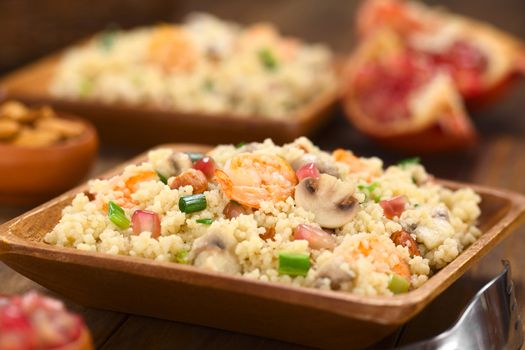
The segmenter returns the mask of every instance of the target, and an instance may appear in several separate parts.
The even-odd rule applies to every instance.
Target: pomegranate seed
[[[320,176],[319,170],[317,168],[315,164],[316,163],[307,163],[302,166],[296,171],[296,175],[299,181],[300,181],[305,178],[319,178]]]
[[[139,234],[145,231],[151,232],[153,238],[156,238],[160,236],[161,226],[159,217],[157,213],[152,212],[144,210],[137,210],[133,213],[132,220],[132,226],[134,234]]]
[[[405,203],[406,201],[404,196],[397,196],[387,200],[381,200],[379,204],[383,208],[384,214],[388,219],[391,219],[396,216],[399,217],[403,212],[405,208]]]
[[[215,169],[215,164],[214,160],[210,157],[206,156],[196,161],[193,166],[194,169],[202,171],[208,179],[212,179],[214,175]]]
[[[294,230],[293,235],[296,240],[307,240],[310,247],[314,249],[320,249],[324,248],[329,249],[333,249],[336,243],[334,237],[329,233],[319,228],[310,225],[304,224],[299,224]]]
[[[0,298],[0,349],[38,349],[61,348],[76,340],[80,337],[84,324],[81,318],[75,315],[68,313],[63,307],[62,303],[50,298],[43,297],[33,292],[31,292],[21,297],[16,296],[9,299],[5,298]]]

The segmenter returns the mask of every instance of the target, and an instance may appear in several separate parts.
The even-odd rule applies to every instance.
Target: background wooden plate
[[[215,115],[199,113],[184,113],[148,107],[103,104],[99,102],[61,99],[52,96],[48,90],[49,85],[60,61],[61,53],[47,57],[20,69],[0,79],[0,97],[19,100],[31,104],[48,104],[59,110],[79,115],[92,121],[97,128],[103,142],[108,144],[150,147],[165,142],[204,142],[208,144],[261,141],[268,137],[279,143],[289,142],[300,136],[307,135],[321,126],[329,118],[338,98],[337,87],[321,94],[309,104],[283,120],[272,120],[255,115],[242,118],[226,114],[222,115]]]
[[[414,316],[508,234],[525,218],[525,197],[511,192],[468,184],[482,196],[480,224],[483,235],[457,258],[431,278],[420,288],[403,295],[392,297],[370,297],[262,282],[224,274],[208,272],[189,266],[154,261],[141,258],[103,254],[50,246],[42,242],[42,238],[59,220],[62,208],[69,204],[76,193],[87,190],[85,184],[27,213],[0,226],[0,259],[14,269],[50,289],[58,292],[83,305],[204,325],[326,348],[360,348],[377,341]],[[177,151],[205,151],[207,147],[191,145],[166,145]],[[142,155],[110,171],[105,177],[118,173],[128,164],[143,161],[146,155]],[[442,181],[445,186],[455,188],[467,186],[461,183]]]

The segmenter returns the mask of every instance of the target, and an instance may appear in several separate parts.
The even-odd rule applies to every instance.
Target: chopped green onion
[[[203,84],[202,86],[203,90],[209,92],[213,92],[215,86],[213,80],[209,79],[206,79]]]
[[[373,192],[379,184],[377,181],[375,181],[369,185],[363,184],[359,184],[358,187],[359,190],[364,191]]]
[[[182,212],[186,213],[190,213],[203,210],[207,207],[207,203],[206,198],[204,194],[197,194],[193,195],[184,196],[179,199],[179,208]]]
[[[79,95],[82,97],[86,97],[90,95],[92,93],[94,85],[92,80],[88,79],[85,79],[81,81],[81,82],[79,90]]]
[[[113,46],[116,38],[117,31],[115,30],[106,30],[100,34],[98,42],[100,47],[105,51],[109,51]]]
[[[198,161],[204,157],[204,154],[197,152],[186,152],[186,153],[190,158],[192,162]]]
[[[278,267],[279,274],[284,274],[292,276],[305,276],[310,268],[310,260],[307,254],[300,253],[284,252],[280,252],[279,255],[279,269]]]
[[[408,281],[404,278],[396,274],[392,274],[394,275],[391,275],[390,280],[387,288],[395,294],[399,294],[408,292],[410,285],[409,281]]]
[[[267,48],[262,49],[258,51],[258,56],[261,63],[267,70],[272,71],[277,69],[278,67],[278,62],[271,50]]]
[[[156,171],[157,176],[158,176],[160,181],[164,184],[167,184],[168,179],[158,171]]]
[[[130,220],[127,218],[125,213],[123,209],[118,205],[112,201],[109,201],[108,214],[110,221],[115,224],[118,228],[124,229],[128,228],[130,225]]]
[[[212,224],[214,220],[211,218],[204,218],[202,219],[197,219],[196,222],[202,224],[206,225],[210,225]]]
[[[187,264],[188,262],[187,257],[189,252],[186,250],[181,250],[175,254],[175,261],[180,264]]]
[[[411,157],[413,158],[409,158],[401,160],[397,165],[402,168],[406,168],[408,166],[412,165],[416,165],[420,163],[420,157]]]
[[[381,200],[381,196],[376,194],[374,194],[374,192],[379,184],[377,181],[375,181],[369,185],[364,184],[360,184],[356,187],[361,191],[364,192],[366,201],[369,198],[373,200],[377,203]]]
[[[246,142],[242,142],[238,143],[236,146],[235,144],[235,148],[237,148],[237,149],[242,147],[246,145]]]

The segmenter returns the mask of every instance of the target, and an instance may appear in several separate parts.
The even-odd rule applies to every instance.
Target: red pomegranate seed
[[[403,212],[405,208],[405,197],[400,195],[387,200],[381,200],[379,204],[383,208],[384,214],[388,219],[391,219],[396,216],[399,217]]]
[[[296,175],[299,181],[303,180],[305,178],[319,178],[320,174],[315,164],[316,163],[307,163],[302,166],[296,171]]]
[[[214,160],[210,157],[206,156],[194,162],[193,167],[194,169],[199,170],[204,173],[207,178],[209,180],[213,178],[215,170],[215,164]]]
[[[159,217],[157,213],[152,212],[144,210],[137,210],[133,213],[132,220],[132,226],[134,234],[139,234],[145,231],[151,232],[153,238],[156,238],[160,236],[161,226]]]
[[[320,249],[324,248],[329,249],[333,249],[336,243],[334,237],[329,233],[319,228],[310,225],[304,224],[300,224],[295,228],[293,233],[294,239],[299,240],[307,240],[310,247],[314,249]]]

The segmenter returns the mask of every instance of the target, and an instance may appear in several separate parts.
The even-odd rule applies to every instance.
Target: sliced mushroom
[[[358,207],[358,201],[352,196],[354,192],[354,186],[349,183],[340,181],[336,177],[322,173],[318,179],[312,178],[305,178],[295,187],[295,200],[297,205],[315,214],[315,221],[321,226],[327,228],[335,228],[340,227],[347,223],[353,218],[357,211]]]
[[[339,290],[342,284],[351,282],[355,277],[355,273],[349,268],[348,264],[345,263],[344,258],[338,255],[334,255],[333,257],[322,264],[319,268],[316,275],[317,280],[325,278],[329,278],[331,288],[335,290]]]
[[[432,214],[431,214],[433,218],[440,219],[444,220],[449,221],[449,212],[447,208],[445,206],[441,205],[436,207],[432,210]]]
[[[314,163],[321,174],[323,173],[337,177],[339,177],[339,171],[337,167],[333,164],[328,161],[321,158],[313,154],[306,153],[300,157],[295,159],[290,163],[295,172],[304,165],[310,163]]]
[[[171,157],[170,160],[171,164],[172,172],[169,176],[176,176],[189,169],[192,168],[193,163],[189,155],[185,153],[181,152],[174,152]]]
[[[241,268],[238,262],[237,258],[234,254],[234,250],[237,243],[232,234],[224,232],[215,228],[211,228],[208,232],[194,241],[193,245],[188,257],[190,262],[195,266],[209,270],[219,272],[223,272],[235,274],[240,272]]]

